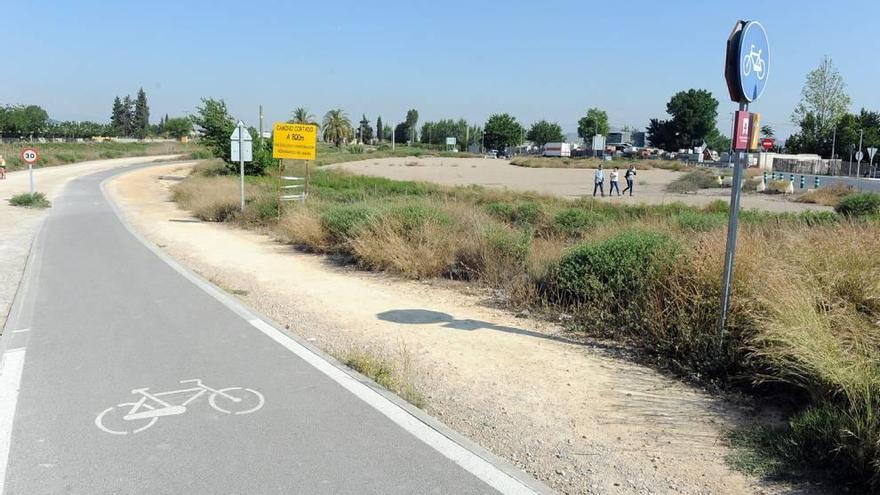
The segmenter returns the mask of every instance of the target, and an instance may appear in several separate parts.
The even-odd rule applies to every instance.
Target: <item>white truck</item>
[[[571,146],[569,143],[555,142],[547,143],[544,145],[543,156],[548,157],[571,157]]]

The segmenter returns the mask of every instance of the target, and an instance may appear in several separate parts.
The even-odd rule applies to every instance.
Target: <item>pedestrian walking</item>
[[[625,174],[625,179],[628,186],[623,190],[623,194],[626,194],[628,190],[631,197],[632,195],[633,188],[634,182],[634,178],[636,175],[635,165],[630,165],[627,170]]]
[[[6,179],[6,164],[5,160],[1,154],[0,156],[0,180]]]
[[[621,194],[619,187],[619,172],[618,167],[614,167],[613,171],[610,174],[610,179],[609,196],[611,196],[616,189],[617,195],[620,196]]]
[[[595,198],[597,189],[600,192],[602,197],[604,197],[604,173],[602,165],[599,166],[595,173],[594,182],[594,188],[593,195]]]

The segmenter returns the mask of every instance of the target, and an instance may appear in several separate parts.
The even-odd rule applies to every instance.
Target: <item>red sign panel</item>
[[[761,141],[761,145],[764,150],[769,151],[774,145],[775,140],[771,138],[763,138]]]
[[[746,111],[736,111],[735,116],[735,124],[733,150],[738,151],[748,151],[749,147],[750,136],[751,114]]]

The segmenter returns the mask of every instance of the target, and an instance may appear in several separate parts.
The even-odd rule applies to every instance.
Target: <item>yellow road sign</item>
[[[306,124],[275,123],[273,127],[273,158],[293,159],[304,160],[315,160],[316,156],[317,130],[317,125]]]

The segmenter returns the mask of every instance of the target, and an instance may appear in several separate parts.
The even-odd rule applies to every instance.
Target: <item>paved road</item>
[[[89,175],[71,182],[55,203],[35,243],[21,289],[0,342],[0,483],[0,491],[8,495],[47,493],[106,494],[139,493],[307,493],[311,494],[532,493],[547,489],[416,412],[406,409],[257,317],[164,258],[128,230],[101,193],[100,183],[119,170]]]

